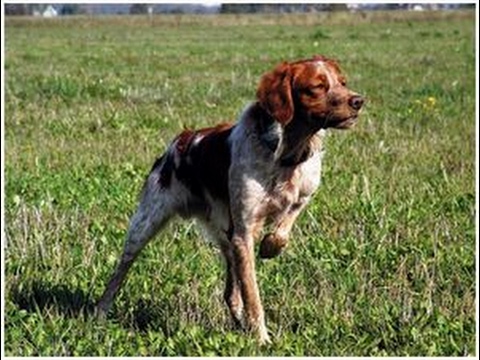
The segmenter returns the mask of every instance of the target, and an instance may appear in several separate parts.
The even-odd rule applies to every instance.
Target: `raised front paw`
[[[260,258],[265,259],[269,259],[280,255],[283,250],[286,246],[288,242],[286,239],[275,234],[270,233],[265,236],[261,242],[260,246],[259,253]]]

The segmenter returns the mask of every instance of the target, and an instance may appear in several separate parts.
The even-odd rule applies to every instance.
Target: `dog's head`
[[[313,129],[330,128],[349,128],[354,125],[364,102],[363,97],[347,88],[345,75],[343,75],[337,62],[323,56],[316,56],[311,59],[289,63],[285,62],[279,65],[272,71],[264,75],[261,80],[257,92],[257,97],[260,104],[274,119],[284,126],[294,119],[304,122]]]

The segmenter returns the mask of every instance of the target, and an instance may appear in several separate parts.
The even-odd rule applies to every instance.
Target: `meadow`
[[[4,240],[4,347],[6,356],[210,356],[453,356],[476,355],[475,163],[475,15],[473,10],[455,12],[277,15],[170,16],[49,19],[5,19]],[[234,119],[254,97],[259,76],[281,61],[304,58],[320,53],[340,60],[351,87],[369,99],[356,127],[348,131],[331,131],[327,139],[321,188],[295,225],[289,249],[277,259],[257,262],[257,273],[273,345],[260,347],[253,337],[233,328],[223,299],[224,273],[219,251],[205,241],[193,222],[174,222],[147,247],[136,262],[106,321],[98,321],[90,314],[116,264],[142,183],[155,159],[181,129],[202,127]]]

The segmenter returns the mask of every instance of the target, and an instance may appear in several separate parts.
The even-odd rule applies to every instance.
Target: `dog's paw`
[[[258,339],[259,345],[262,346],[267,346],[272,344],[272,342],[270,336],[267,334],[263,335],[261,335]]]
[[[260,246],[259,253],[260,258],[265,259],[269,259],[280,255],[283,250],[287,244],[287,239],[283,238],[271,233],[265,235],[265,236],[261,242]]]
[[[109,306],[101,302],[100,302],[96,304],[93,310],[93,315],[100,321],[102,321],[106,320],[109,309]]]

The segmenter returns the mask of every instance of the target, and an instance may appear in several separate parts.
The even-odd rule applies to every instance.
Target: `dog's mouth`
[[[333,114],[330,114],[317,117],[311,117],[313,124],[320,125],[320,127],[325,129],[329,128],[340,129],[348,129],[354,127],[358,121],[358,112],[354,112],[342,117],[338,117]]]
[[[357,122],[358,118],[358,114],[354,114],[356,115],[349,116],[348,118],[336,120],[328,122],[327,123],[327,127],[329,127],[337,129],[349,129],[355,126]]]
[[[337,123],[337,125],[333,127],[340,129],[348,129],[354,127],[356,124],[358,119],[358,115],[354,115],[350,117]]]

